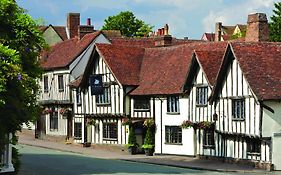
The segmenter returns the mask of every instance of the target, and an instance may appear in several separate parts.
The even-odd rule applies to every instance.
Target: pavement
[[[55,141],[36,139],[34,137],[34,132],[25,130],[25,131],[18,133],[19,139],[19,144],[21,144],[51,149],[76,153],[97,158],[108,159],[114,159],[127,161],[138,162],[153,164],[171,166],[185,168],[201,170],[205,170],[223,172],[235,172],[239,173],[262,174],[281,174],[281,172],[271,172],[255,168],[249,165],[235,164],[212,160],[201,159],[193,157],[183,156],[166,155],[162,155],[146,156],[143,154],[130,155],[124,148],[116,146],[102,146],[94,145],[90,147],[84,147],[80,144],[67,144],[63,141]]]

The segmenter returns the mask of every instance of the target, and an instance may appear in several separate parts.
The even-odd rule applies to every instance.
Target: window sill
[[[168,145],[183,146],[182,145],[184,144],[180,143],[167,143],[167,142],[163,144]]]
[[[203,148],[206,149],[215,149],[215,145],[203,145]]]
[[[150,112],[150,109],[134,109],[134,112]]]
[[[57,91],[61,92],[64,92],[64,89],[60,89]]]
[[[245,121],[245,119],[233,118],[232,121],[237,121],[237,122],[241,121],[241,122]]]
[[[75,140],[82,140],[82,137],[74,137]]]
[[[103,141],[118,141],[118,139],[116,138],[103,138]]]
[[[44,93],[48,93],[50,91],[44,91]]]
[[[257,156],[261,156],[261,154],[256,152],[247,152],[247,155]]]
[[[205,104],[196,104],[196,107],[207,107],[209,105]]]
[[[181,113],[179,112],[167,112],[168,115],[179,115]]]
[[[81,106],[83,104],[79,103],[78,102],[77,106]]]
[[[112,104],[110,103],[98,103],[95,105],[100,106],[108,106]]]

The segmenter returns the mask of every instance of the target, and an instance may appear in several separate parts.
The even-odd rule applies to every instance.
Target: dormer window
[[[134,100],[134,111],[150,111],[150,99],[146,97],[135,97]]]

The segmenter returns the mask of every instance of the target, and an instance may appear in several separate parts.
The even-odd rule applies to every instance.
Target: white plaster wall
[[[180,97],[179,101],[180,107],[180,113],[178,114],[168,114],[167,111],[167,101],[166,97],[159,100],[157,97],[155,100],[155,121],[156,125],[155,146],[155,153],[158,154],[169,154],[186,155],[190,155],[194,156],[195,152],[195,145],[194,140],[195,142],[194,132],[193,128],[187,129],[182,129],[182,144],[166,144],[165,141],[165,126],[180,126],[184,120],[187,120],[188,110],[188,98],[184,98]],[[161,100],[163,100],[162,103],[162,131],[161,128]],[[162,142],[161,139],[161,131],[162,133]]]
[[[273,135],[272,142],[272,162],[274,165],[274,169],[277,170],[281,170],[281,154],[280,150],[281,140],[281,133],[276,133]]]
[[[272,137],[274,133],[281,133],[281,102],[277,101],[266,101],[263,103],[275,111],[274,112],[274,113],[264,108],[263,109],[263,115],[262,132],[262,136],[265,137]]]

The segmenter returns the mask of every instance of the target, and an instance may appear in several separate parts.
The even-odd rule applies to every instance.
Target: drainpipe
[[[162,125],[162,106],[163,100],[161,99],[160,98],[161,104],[160,108],[161,107],[160,111],[161,109],[160,114],[160,121],[161,135],[161,147],[160,151],[161,149],[160,153],[162,156],[162,149],[163,145],[162,147],[163,143],[163,138],[162,140],[163,136]]]

